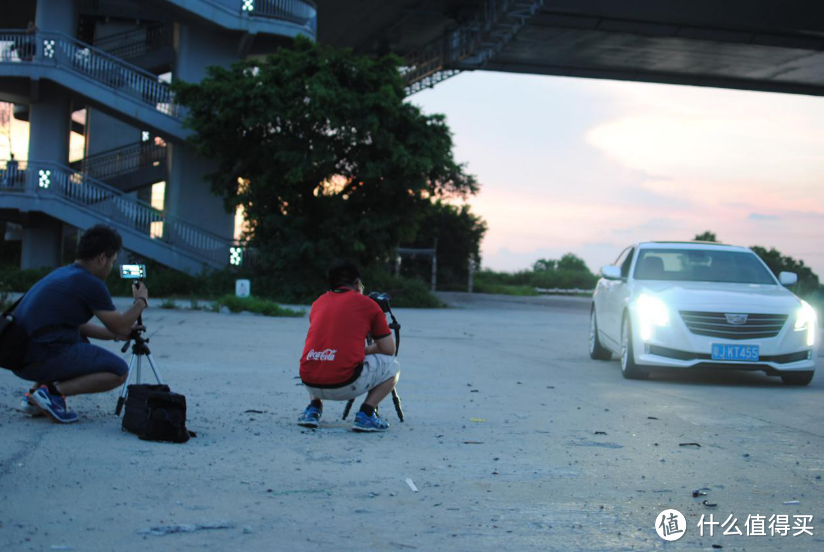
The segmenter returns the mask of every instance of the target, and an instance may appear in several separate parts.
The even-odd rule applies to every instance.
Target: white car
[[[592,300],[589,347],[591,359],[609,360],[614,353],[620,356],[622,373],[626,378],[644,379],[653,368],[707,368],[756,370],[780,377],[788,385],[807,385],[813,378],[815,366],[814,354],[817,332],[816,311],[784,287],[796,284],[797,274],[782,271],[777,279],[761,259],[748,248],[702,242],[646,242],[633,245],[624,250],[612,265],[604,266]]]

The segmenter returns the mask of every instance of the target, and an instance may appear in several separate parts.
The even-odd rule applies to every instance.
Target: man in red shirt
[[[396,350],[394,340],[381,307],[371,299],[362,294],[364,288],[358,268],[353,263],[344,263],[335,266],[328,271],[329,290],[313,303],[309,316],[310,325],[300,363],[300,376],[309,393],[311,401],[298,421],[298,425],[317,429],[323,409],[322,400],[346,401],[367,393],[366,397],[353,423],[353,430],[363,432],[385,431],[390,425],[378,416],[377,406],[394,388],[399,378],[400,367],[394,355]],[[367,336],[372,337],[373,343],[365,347]]]

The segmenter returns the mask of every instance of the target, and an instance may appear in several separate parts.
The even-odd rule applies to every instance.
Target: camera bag
[[[28,337],[22,327],[15,322],[15,318],[13,313],[17,306],[22,301],[23,295],[19,299],[4,312],[0,316],[0,367],[11,370],[16,370],[22,367],[27,348],[28,341]]]
[[[186,401],[185,396],[172,392],[167,385],[133,384],[128,386],[128,392],[122,424],[123,429],[135,434],[141,439],[145,440],[183,443],[189,440],[190,436],[196,436],[193,432],[188,431],[186,427]]]

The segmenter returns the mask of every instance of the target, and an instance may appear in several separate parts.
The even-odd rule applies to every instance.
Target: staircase
[[[86,229],[98,223],[105,223],[117,229],[123,238],[124,248],[178,270],[196,274],[207,268],[221,269],[231,264],[240,264],[241,248],[235,244],[194,225],[164,213],[89,176],[58,164],[30,161],[26,162],[0,162],[0,208],[28,212],[41,212],[80,229]]]
[[[80,172],[85,176],[106,182],[110,186],[124,192],[130,192],[146,186],[166,179],[166,167],[167,149],[165,145],[160,145],[149,141],[145,141],[91,155],[70,164],[71,169]]]
[[[163,22],[156,22],[147,25],[143,25],[130,30],[114,34],[95,40],[94,47],[153,73],[160,73],[171,67],[174,58],[173,39],[173,29],[171,24]]]
[[[244,31],[253,34],[275,34],[292,37],[303,35],[315,40],[317,32],[317,8],[312,0],[151,0],[156,6],[171,5],[230,30]]]
[[[29,35],[25,31],[7,30],[0,32],[0,77],[24,77],[35,81],[42,78],[51,80],[85,97],[92,105],[140,128],[149,128],[159,134],[183,141],[192,132],[183,128],[183,109],[176,104],[168,84],[159,80],[157,76],[93,46],[56,32],[39,32]]]

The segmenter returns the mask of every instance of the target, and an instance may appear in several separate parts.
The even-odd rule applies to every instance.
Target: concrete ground
[[[755,373],[669,373],[644,381],[623,380],[617,361],[591,361],[587,355],[588,301],[574,298],[526,298],[444,295],[455,309],[397,311],[402,326],[400,391],[408,421],[399,424],[389,401],[381,411],[393,426],[387,434],[356,434],[340,419],[343,403],[327,403],[321,429],[309,432],[294,423],[308,399],[297,378],[297,364],[309,321],[152,308],[145,315],[154,355],[168,384],[188,397],[189,427],[199,435],[186,444],[148,443],[120,430],[120,420],[113,415],[117,392],[69,399],[82,421],[70,427],[24,417],[15,410],[26,384],[0,369],[0,550],[184,551],[189,550],[423,550],[687,550],[723,548],[727,550],[823,550],[823,383],[821,355],[813,384],[803,388],[784,387],[778,379]],[[746,517],[758,515],[811,515],[812,535],[769,536],[746,536]],[[688,518],[686,535],[668,544],[653,530],[658,512],[675,507]],[[702,515],[722,524],[731,514],[742,536],[724,535],[721,524],[701,537],[697,525]],[[702,487],[707,496],[691,496]]]

